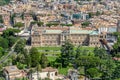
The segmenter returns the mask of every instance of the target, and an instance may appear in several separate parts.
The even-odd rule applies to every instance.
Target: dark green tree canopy
[[[10,36],[15,36],[15,33],[17,33],[21,31],[17,29],[8,29],[4,31],[3,32],[2,36],[5,38],[8,38]]]
[[[61,58],[62,66],[64,66],[64,67],[68,65],[69,63],[73,62],[74,57],[75,59],[74,51],[74,47],[70,42],[68,39],[67,42],[66,40],[63,46],[62,44],[61,51]]]
[[[23,51],[26,44],[26,40],[22,39],[20,39],[16,45],[15,44],[15,48],[14,51],[18,53],[24,52]]]
[[[14,24],[14,27],[19,27],[17,28],[24,27],[24,24],[20,22],[18,22]]]
[[[95,56],[96,56],[102,59],[106,57],[108,55],[105,50],[106,49],[95,47],[94,52]]]
[[[46,54],[41,54],[41,59],[40,63],[42,67],[43,68],[47,67],[48,63],[48,60],[46,56],[44,55]]]
[[[116,79],[120,79],[120,65],[116,67],[114,72],[113,73],[113,78]]]
[[[33,47],[33,48],[30,49],[31,64],[33,68],[34,67],[35,67],[39,64],[40,60],[40,54],[37,49]]]
[[[87,75],[88,75],[92,78],[97,78],[101,77],[101,74],[99,69],[95,68],[91,68],[87,69]]]
[[[6,38],[0,37],[0,47],[4,48],[5,49],[9,48],[8,47],[8,40]]]

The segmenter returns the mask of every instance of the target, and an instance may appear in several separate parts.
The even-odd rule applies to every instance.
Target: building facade
[[[48,28],[42,27],[36,27],[34,26],[33,30],[32,28],[31,37],[31,45],[35,47],[42,46],[59,46],[63,45],[66,40],[70,40],[73,45],[78,46],[80,45],[85,46],[91,46],[93,47],[98,46],[98,47],[100,46],[99,39],[99,35],[97,31],[91,30],[82,30],[71,28],[65,27],[67,28],[60,27],[62,28],[58,27],[50,28],[46,27]]]
[[[51,67],[46,67],[46,68],[41,70],[41,72],[36,72],[32,74],[32,80],[38,80],[38,78],[43,79],[48,78],[52,80],[61,79],[62,77],[63,76],[59,77],[58,72],[58,70]],[[31,77],[31,76],[30,75],[30,77]]]
[[[15,80],[17,78],[21,78],[26,77],[26,72],[25,74],[24,70],[20,70],[15,66],[8,66],[6,67],[5,67],[3,72],[4,72],[5,79],[8,80]]]

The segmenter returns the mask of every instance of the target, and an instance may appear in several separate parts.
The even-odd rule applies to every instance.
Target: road
[[[11,48],[11,52],[10,50],[9,52],[1,61],[0,59],[0,64],[6,61],[9,56],[13,53],[14,53],[14,50],[15,46],[20,39],[19,38]]]

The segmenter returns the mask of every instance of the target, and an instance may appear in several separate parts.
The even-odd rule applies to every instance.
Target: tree
[[[96,55],[100,52],[98,50],[100,49],[97,47],[95,47],[94,52]]]
[[[1,63],[0,65],[0,71],[4,70],[3,69],[3,67]]]
[[[45,25],[51,27],[52,25],[55,26],[59,25],[59,23],[48,23]]]
[[[104,59],[107,55],[107,54],[105,50],[106,49],[101,48],[97,48],[97,46],[94,50],[95,57],[96,56],[100,58],[100,59]]]
[[[15,42],[16,42],[16,38],[12,36],[10,36],[9,38],[8,36],[9,45],[8,43],[9,47],[12,47]]]
[[[90,78],[99,78],[101,75],[100,71],[96,68],[89,68],[89,70],[88,68],[86,72],[87,74],[88,76],[89,74]]]
[[[14,24],[14,27],[18,27],[19,28],[24,26],[24,24],[20,22],[18,22]]]
[[[91,12],[89,13],[88,13],[90,18],[92,18],[94,15],[95,14]]]
[[[24,57],[26,57],[25,60],[26,65],[27,63],[28,68],[30,68],[32,66],[31,57],[32,56],[28,55]]]
[[[21,15],[22,20],[24,20],[24,11]]]
[[[0,47],[4,48],[5,49],[9,48],[8,47],[8,40],[6,38],[0,37]]]
[[[116,66],[115,62],[111,59],[107,59],[103,61],[101,71],[103,73],[102,76],[103,80],[105,78],[111,79],[112,78],[112,74],[115,70]]]
[[[42,22],[37,22],[38,26],[41,26],[45,23]]]
[[[83,55],[82,46],[78,46],[76,50],[76,59],[79,58],[79,57],[82,53]]]
[[[0,6],[2,6],[6,5],[10,3],[10,0],[1,0],[0,2]]]
[[[12,62],[13,63],[11,64],[16,65],[17,60],[16,62],[16,60],[17,56],[18,55],[14,54],[11,56]]]
[[[120,53],[119,51],[116,55],[115,53],[115,57],[120,58]]]
[[[79,58],[75,60],[75,61],[77,65],[77,67],[82,67],[83,65],[84,69],[84,73],[86,77],[87,75],[86,76],[87,69],[95,67],[98,67],[101,63],[101,61],[99,57],[89,56],[79,56]],[[90,76],[89,74],[88,76]]]
[[[0,77],[0,80],[7,80],[3,77]]]
[[[73,26],[73,24],[59,24],[62,26]]]
[[[115,70],[112,75],[113,77],[113,79],[117,79],[120,78],[120,66],[117,66],[115,69]]]
[[[113,48],[116,54],[117,54],[119,46],[118,42],[117,44],[116,42],[113,46]]]
[[[37,21],[33,21],[32,23],[31,21],[31,25],[33,25],[37,24]]]
[[[26,40],[20,39],[16,45],[15,44],[15,48],[14,51],[18,53],[19,53],[23,52],[26,42]]]
[[[22,54],[18,54],[16,60],[21,63],[25,63],[25,56]]]
[[[39,74],[40,71],[41,73],[41,65],[39,63],[36,67],[37,75],[37,79],[39,80],[40,79]]]
[[[85,26],[89,26],[90,22],[86,21],[87,22],[84,22],[80,25]]]
[[[23,49],[25,50],[21,51],[21,54],[23,54],[25,58],[24,60],[24,64],[26,64],[28,69],[29,68],[30,68],[32,64],[31,59],[31,57],[27,49]]]
[[[21,31],[17,29],[7,29],[5,30],[4,30],[2,35],[4,38],[8,38],[10,36],[15,36],[15,33],[17,33]]]
[[[74,58],[75,58],[74,51],[74,47],[70,42],[68,39],[67,41],[64,41],[66,42],[62,45],[61,50],[61,55],[60,59],[61,57],[61,62],[63,67],[66,67],[70,64],[68,63],[72,63]]]
[[[100,11],[97,11],[96,14],[96,16],[99,16],[101,14]]]
[[[0,56],[1,58],[4,54],[5,53],[3,48],[1,46],[0,49]]]
[[[115,64],[113,60],[112,59],[111,55],[106,53],[105,49],[99,48],[96,47],[94,51],[96,57],[99,57],[101,60],[101,64],[99,66],[100,71],[103,73],[102,76],[102,78],[107,78],[105,77],[111,78],[112,72],[113,72],[115,68]]]
[[[101,64],[101,61],[99,57],[89,56],[80,56],[78,57],[80,58],[76,59],[76,62],[78,65],[79,66],[91,67],[95,67]]]
[[[10,20],[13,24],[14,23],[14,19],[16,16],[15,12],[14,14],[10,15]]]
[[[41,61],[40,62],[42,66],[42,68],[43,68],[47,67],[48,63],[48,60],[46,56],[44,55],[46,54],[42,54],[41,57]]]
[[[30,50],[31,63],[32,67],[36,67],[39,63],[40,61],[40,54],[36,48],[32,47]]]
[[[116,32],[112,34],[115,35],[117,37],[117,41],[113,46],[113,51],[116,53],[114,54],[113,55],[113,56],[119,52],[120,50],[120,45],[119,47],[120,43],[120,33],[119,32]]]

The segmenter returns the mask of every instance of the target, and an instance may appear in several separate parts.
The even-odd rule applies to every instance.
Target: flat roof
[[[70,30],[70,34],[90,34],[92,31],[93,30]]]
[[[92,35],[98,35],[99,34],[98,31],[93,31],[89,34]]]
[[[44,33],[51,34],[58,34],[62,33],[62,30],[45,30]]]

